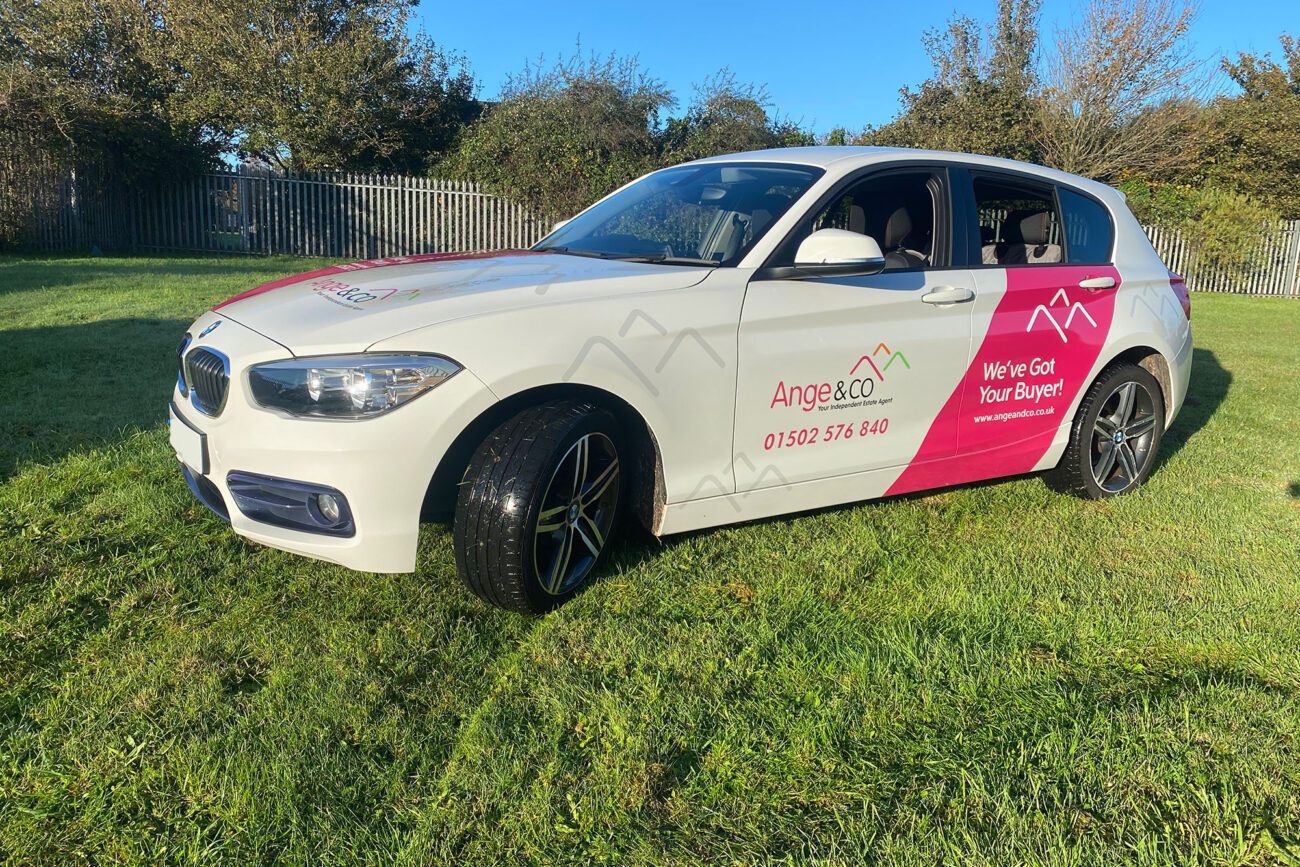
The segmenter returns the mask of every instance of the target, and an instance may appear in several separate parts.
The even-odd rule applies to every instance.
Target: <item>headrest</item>
[[[761,198],[754,208],[751,214],[751,225],[755,234],[767,228],[774,220],[777,214],[783,211],[788,205],[790,197],[777,194],[767,194]]]
[[[1004,240],[1032,246],[1048,244],[1050,235],[1050,212],[1044,211],[1015,210],[1008,214],[1003,231]]]
[[[853,205],[849,207],[848,226],[848,230],[859,234],[866,234],[866,217],[864,208],[857,205]]]
[[[913,229],[909,213],[905,207],[899,207],[890,216],[886,224],[884,235],[884,247],[886,251],[902,247]]]

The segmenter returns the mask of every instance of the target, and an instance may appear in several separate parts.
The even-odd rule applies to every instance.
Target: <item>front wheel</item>
[[[1151,472],[1165,427],[1165,413],[1163,395],[1157,380],[1144,369],[1130,364],[1119,364],[1108,368],[1089,389],[1078,409],[1066,451],[1057,467],[1047,475],[1048,482],[1058,490],[1091,499],[1100,499],[1126,493],[1143,483]]]
[[[612,414],[589,403],[564,400],[526,409],[494,430],[474,453],[459,493],[453,529],[455,553],[459,574],[471,590],[490,604],[521,612],[540,613],[566,600],[591,578],[615,531],[623,496],[620,431]]]

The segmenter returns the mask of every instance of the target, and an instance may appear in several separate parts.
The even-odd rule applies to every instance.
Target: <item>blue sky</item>
[[[907,0],[903,3],[739,0],[723,3],[676,0],[633,2],[574,0],[558,4],[503,0],[475,3],[423,0],[415,21],[441,46],[467,55],[484,99],[495,98],[506,75],[521,69],[526,60],[572,54],[579,39],[584,51],[637,55],[646,69],[668,83],[683,103],[690,99],[691,85],[728,66],[740,80],[767,85],[776,108],[820,133],[842,124],[852,130],[889,121],[898,109],[898,88],[925,80],[931,67],[920,41],[925,29],[942,26],[958,6],[953,0]],[[1204,0],[1190,37],[1197,53],[1208,58],[1245,51],[1277,52],[1279,35],[1287,29],[1300,34],[1300,16],[1293,0]],[[1067,20],[1079,4],[1061,0],[1044,0],[1042,17],[1048,28]],[[977,19],[991,18],[996,0],[983,0],[961,8]]]

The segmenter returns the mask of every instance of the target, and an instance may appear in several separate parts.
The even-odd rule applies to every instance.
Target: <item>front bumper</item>
[[[463,429],[497,399],[470,371],[461,371],[431,392],[387,414],[360,421],[345,421],[293,418],[253,405],[246,387],[246,370],[252,364],[291,357],[286,348],[226,318],[221,327],[191,345],[215,348],[231,359],[230,386],[225,408],[213,418],[197,410],[177,388],[172,398],[176,416],[205,437],[208,468],[183,466],[189,486],[203,504],[228,521],[238,535],[269,546],[367,572],[407,572],[414,571],[421,507],[437,464]],[[278,526],[253,519],[239,511],[227,480],[232,471],[301,481],[336,489],[346,495],[356,529],[350,537],[332,536]],[[221,317],[210,312],[193,324],[195,334]]]

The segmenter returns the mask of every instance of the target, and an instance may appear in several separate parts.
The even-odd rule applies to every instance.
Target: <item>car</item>
[[[169,411],[171,441],[193,494],[249,540],[359,570],[382,573],[415,571],[421,520],[450,517],[456,567],[468,588],[489,603],[522,612],[542,612],[569,598],[596,575],[619,528],[637,522],[657,536],[1038,471],[1057,489],[1094,499],[1128,493],[1143,483],[1187,392],[1192,356],[1189,297],[1183,280],[1166,268],[1115,188],[1049,168],[991,157],[891,148],[810,147],[719,156],[657,170],[609,194],[526,250],[397,256],[328,267],[262,285],[217,305],[194,321],[180,345],[178,376]]]

